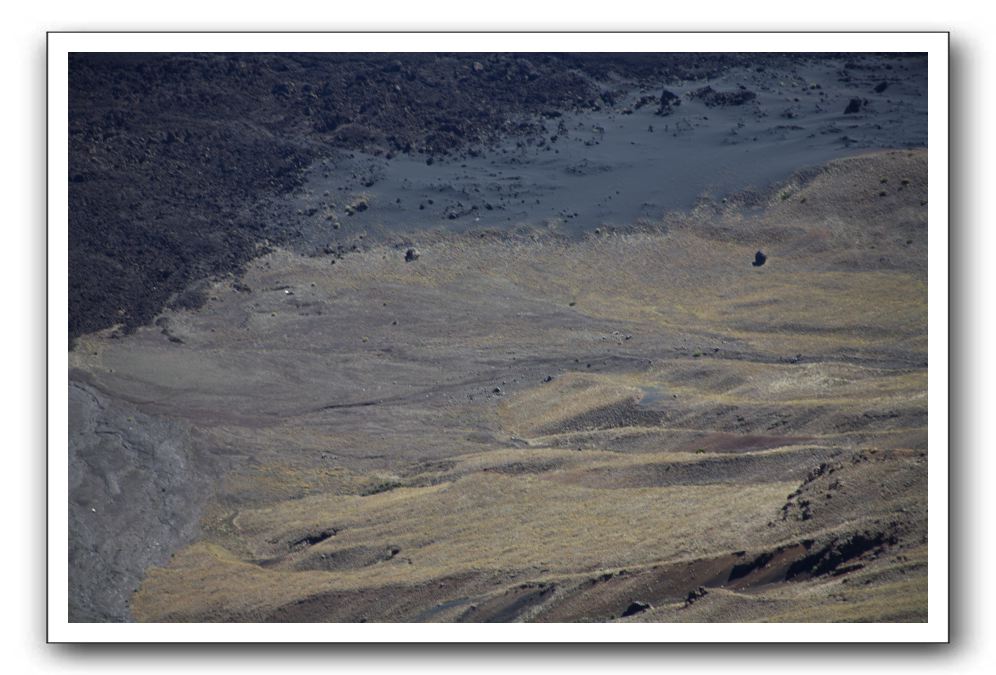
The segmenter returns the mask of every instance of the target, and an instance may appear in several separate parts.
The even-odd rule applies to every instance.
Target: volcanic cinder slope
[[[379,244],[341,259],[278,250],[254,261],[243,276],[217,279],[200,310],[168,310],[151,326],[115,339],[109,331],[82,336],[71,355],[71,615],[75,620],[208,621],[924,621],[927,616],[927,305],[926,150],[903,150],[844,158],[781,186],[758,208],[746,209],[734,199],[670,218],[642,231],[593,234],[577,241],[545,235],[423,234],[417,241],[419,258],[406,263],[404,249]],[[757,248],[769,255],[763,267],[751,266]]]

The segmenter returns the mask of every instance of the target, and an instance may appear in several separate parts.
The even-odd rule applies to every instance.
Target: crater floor
[[[342,258],[279,249],[253,262],[244,275],[214,280],[203,308],[165,311],[154,324],[122,338],[110,330],[83,336],[70,356],[70,520],[71,616],[76,620],[219,621],[916,621],[926,620],[927,330],[926,150],[896,150],[844,158],[790,180],[752,209],[734,202],[704,205],[641,229],[568,238],[541,229],[521,234],[413,233],[418,259],[405,262],[406,248],[379,243]],[[752,266],[757,249],[768,255],[764,266]]]

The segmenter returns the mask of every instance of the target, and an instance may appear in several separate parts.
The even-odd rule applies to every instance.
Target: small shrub
[[[385,492],[401,487],[403,487],[403,484],[397,481],[387,480],[389,481],[383,481],[365,489],[361,492],[361,496],[368,496]]]

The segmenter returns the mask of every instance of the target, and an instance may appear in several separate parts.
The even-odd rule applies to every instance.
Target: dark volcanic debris
[[[738,106],[750,102],[756,98],[756,94],[742,85],[735,90],[729,91],[718,91],[707,85],[690,93],[688,97],[699,100],[708,107],[727,106]]]
[[[398,153],[423,153],[431,159],[463,148],[492,142],[502,135],[528,132],[534,127],[517,119],[523,114],[557,115],[560,110],[612,106],[613,94],[604,95],[596,80],[619,76],[654,82],[710,77],[747,58],[737,54],[217,54],[94,54],[72,54],[69,61],[69,338],[120,324],[127,330],[149,322],[172,297],[197,279],[239,271],[264,242],[278,243],[295,235],[297,227],[290,214],[275,217],[267,202],[300,186],[305,166],[337,149],[361,150],[389,158]]]

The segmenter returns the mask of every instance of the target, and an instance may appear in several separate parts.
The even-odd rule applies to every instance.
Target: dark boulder
[[[633,616],[634,615],[645,611],[651,608],[651,604],[641,601],[633,601],[621,615],[623,617]]]
[[[405,262],[412,262],[416,260],[421,256],[418,250],[414,248],[410,248],[406,250],[405,257]]]
[[[882,81],[874,87],[874,93],[882,93],[889,87],[889,83],[885,81]]]
[[[753,266],[758,267],[763,266],[767,259],[767,255],[760,250],[756,252],[754,261],[752,263]]]
[[[843,114],[855,114],[861,111],[863,104],[862,99],[856,98],[852,98],[845,109]]]
[[[699,599],[703,597],[709,593],[705,588],[700,586],[695,590],[691,591],[687,594],[685,608],[691,605]]]
[[[669,115],[675,110],[673,109],[681,104],[681,98],[669,90],[664,89],[661,94],[659,106],[658,110],[656,111],[656,115],[665,116]]]

